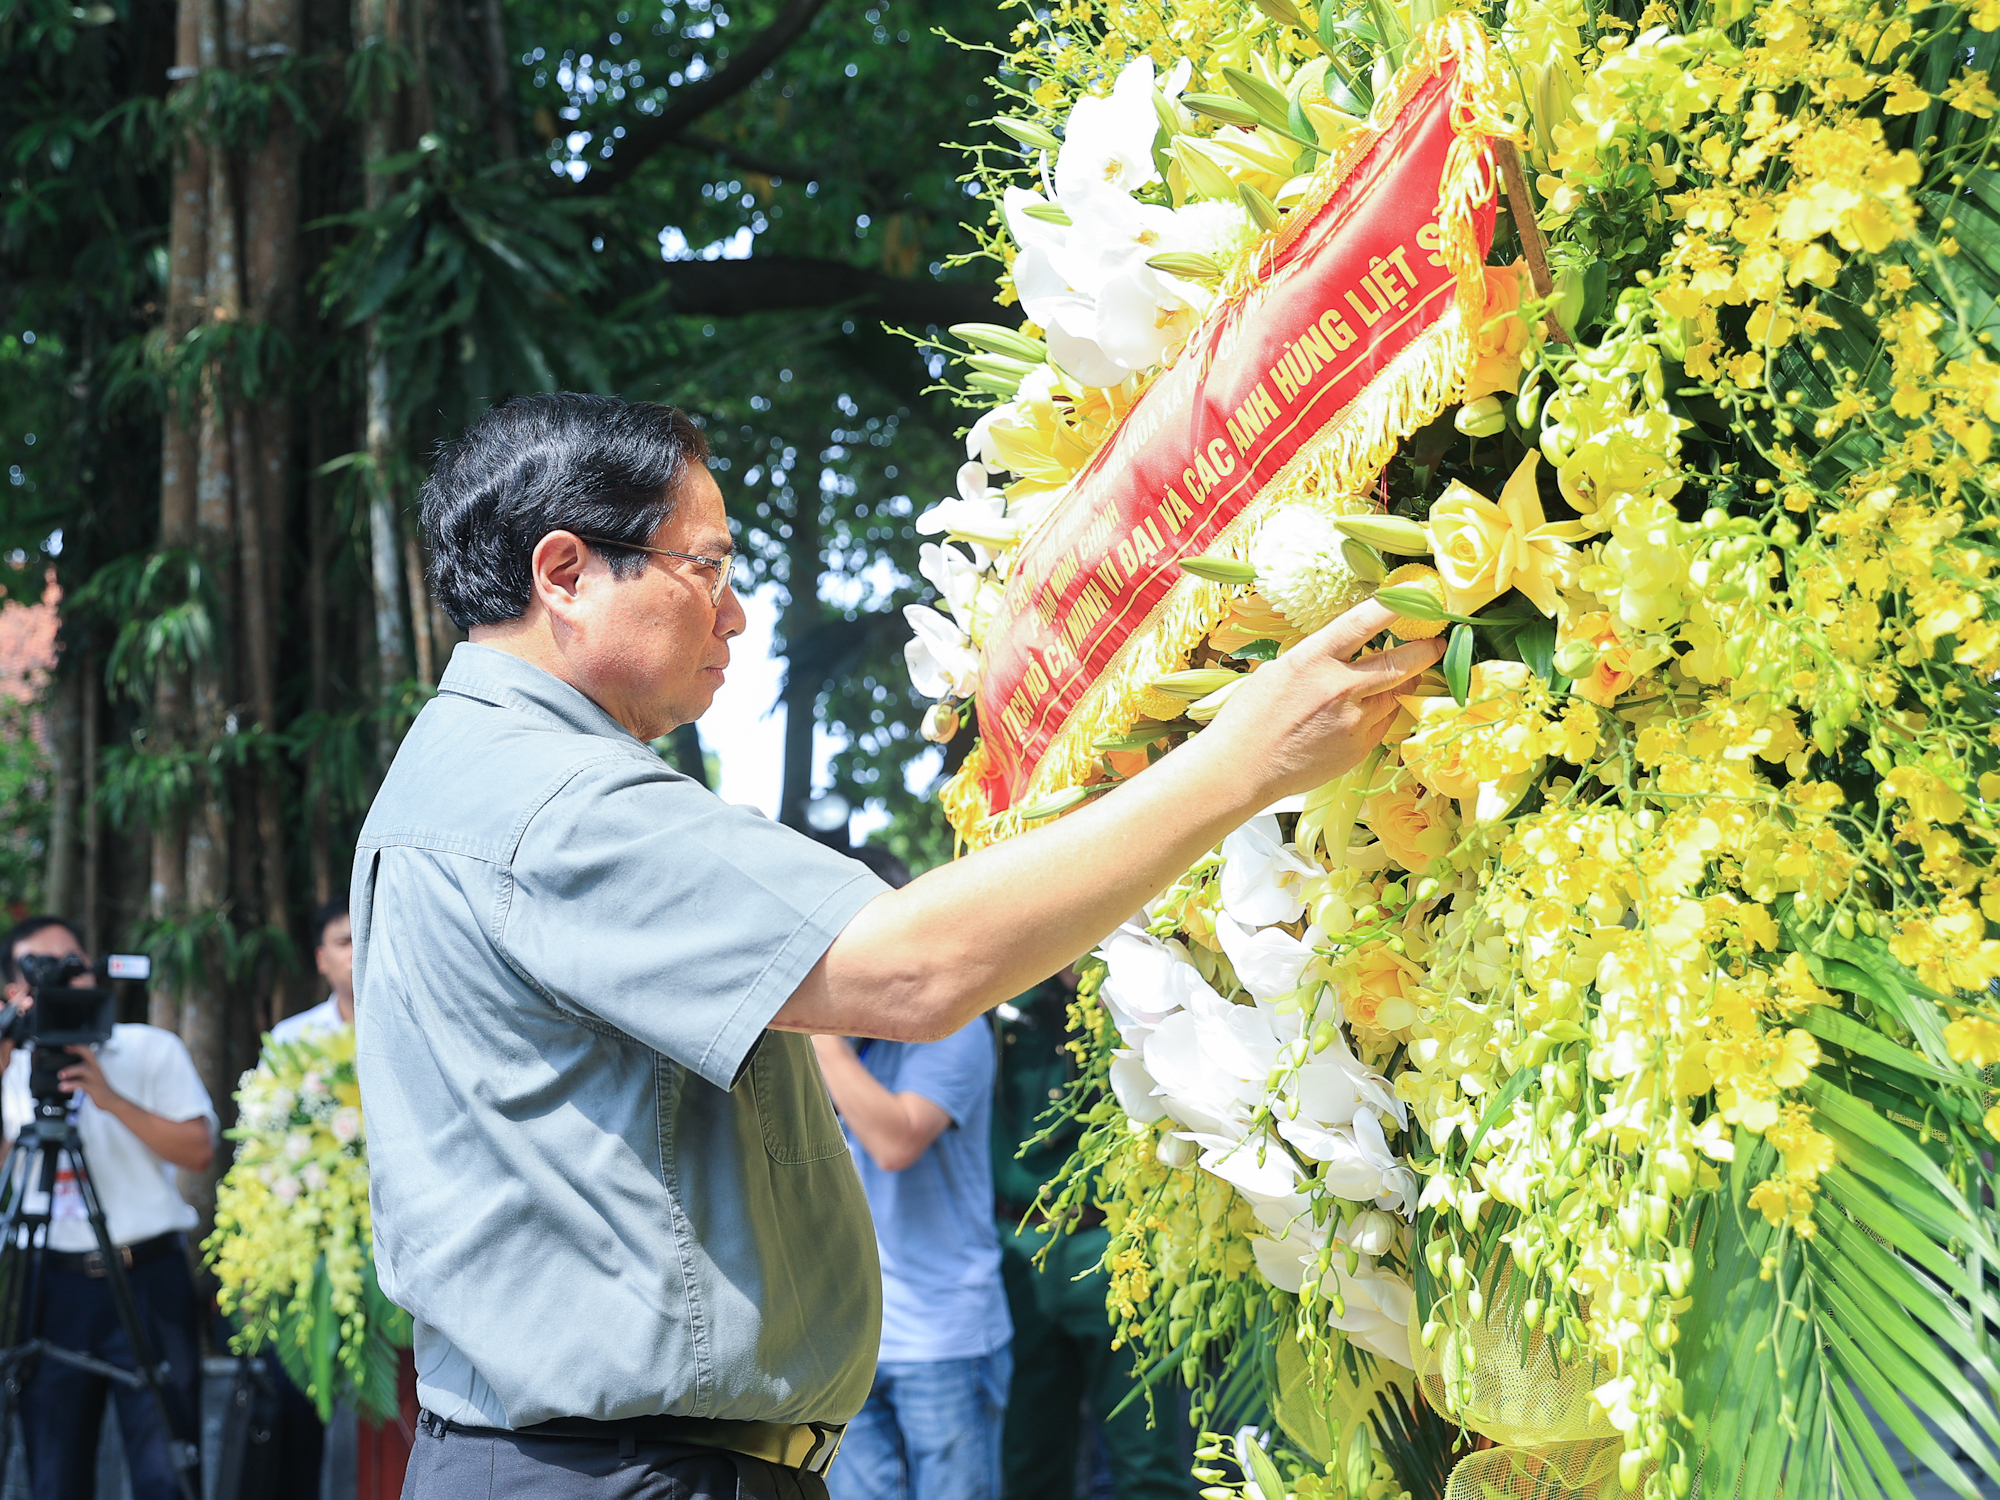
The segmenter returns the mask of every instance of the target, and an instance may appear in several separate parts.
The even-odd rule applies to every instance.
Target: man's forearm
[[[873,992],[870,1013],[854,1033],[908,1040],[935,1040],[1074,961],[1173,881],[1191,862],[1257,809],[1245,803],[1245,779],[1201,755],[1198,740],[1102,798],[1057,821],[954,862],[863,907],[815,972],[829,1011],[845,995]]]
[[[985,1010],[1041,981],[1088,951],[1237,825],[1281,796],[1306,790],[1358,764],[1395,717],[1397,690],[1437,660],[1443,646],[1423,640],[1350,662],[1349,657],[1393,618],[1370,600],[1245,679],[1209,728],[1121,786],[1051,823],[982,850],[873,900],[849,923],[771,1024],[786,1029],[922,1041],[948,1035]]]

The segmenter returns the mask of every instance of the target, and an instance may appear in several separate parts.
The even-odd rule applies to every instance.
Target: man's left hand
[[[72,1048],[78,1060],[58,1072],[58,1080],[64,1092],[72,1095],[79,1091],[85,1092],[99,1108],[111,1112],[124,1100],[110,1085],[103,1074],[94,1046],[86,1045]]]

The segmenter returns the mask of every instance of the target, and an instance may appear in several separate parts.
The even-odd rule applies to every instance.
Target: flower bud
[[[1477,438],[1495,435],[1505,428],[1505,412],[1501,402],[1497,396],[1486,396],[1462,405],[1454,417],[1454,426],[1461,433],[1469,437]]]
[[[948,743],[956,734],[960,724],[960,717],[957,706],[943,701],[931,705],[926,711],[919,730],[925,740],[941,745]]]
[[[1387,575],[1388,570],[1379,554],[1373,549],[1351,538],[1343,538],[1340,547],[1341,557],[1354,577],[1364,583],[1380,583]]]
[[[1150,686],[1159,691],[1190,700],[1203,698],[1228,685],[1243,674],[1220,668],[1201,668],[1168,673],[1153,681]]]
[[[1218,556],[1199,555],[1180,559],[1179,566],[1186,572],[1203,579],[1227,585],[1247,586],[1255,581],[1255,570],[1247,561]]]
[[[1432,541],[1424,525],[1404,517],[1372,514],[1334,518],[1333,525],[1342,534],[1379,552],[1397,555],[1422,556],[1432,552]]]
[[[1592,641],[1576,640],[1564,644],[1553,653],[1552,661],[1557,670],[1563,675],[1572,679],[1580,679],[1592,670],[1600,654],[1598,646]]]
[[[1171,1133],[1162,1136],[1155,1147],[1155,1158],[1164,1166],[1175,1169],[1182,1168],[1193,1162],[1199,1154],[1200,1147],[1178,1134]]]

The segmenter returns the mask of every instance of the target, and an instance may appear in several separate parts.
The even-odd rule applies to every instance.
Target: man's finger
[[[1437,663],[1445,652],[1446,642],[1440,637],[1405,643],[1385,651],[1363,657],[1351,664],[1350,670],[1365,680],[1360,692],[1365,697],[1394,691]]]
[[[1387,607],[1370,599],[1355,605],[1328,623],[1301,644],[1341,660],[1351,658],[1365,642],[1382,632],[1397,615]]]

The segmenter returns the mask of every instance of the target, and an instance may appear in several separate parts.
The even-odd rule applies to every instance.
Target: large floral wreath
[[[1215,1425],[1274,1410],[1290,1443],[1233,1450],[1262,1495],[1906,1494],[1869,1414],[1959,1493],[2000,1474],[2000,1311],[1988,1069],[2000,1059],[2000,831],[2000,541],[1992,424],[2000,420],[2000,179],[1993,171],[1995,4],[1887,7],[1856,0],[1521,0],[1447,14],[1432,0],[1063,0],[1020,21],[1000,77],[1018,104],[974,169],[996,211],[986,246],[1024,323],[955,328],[972,421],[958,490],[919,522],[938,607],[912,607],[909,664],[940,742],[986,726],[981,662],[1021,540],[1062,513],[1073,482],[1232,287],[1439,26],[1476,26],[1503,64],[1511,138],[1534,183],[1510,194],[1457,406],[1417,430],[1355,491],[1293,498],[1243,543],[1187,564],[1229,591],[1219,623],[1133,698],[1074,786],[989,821],[961,782],[945,794],[966,842],[1004,835],[1142,772],[1226,704],[1231,684],[1370,592],[1401,610],[1400,635],[1451,633],[1442,671],[1407,697],[1384,750],[1355,773],[1250,821],[1099,949],[1078,1001],[1085,1142],[1051,1207],[1097,1196],[1111,1221],[1111,1316],[1151,1371],[1185,1375]]]

